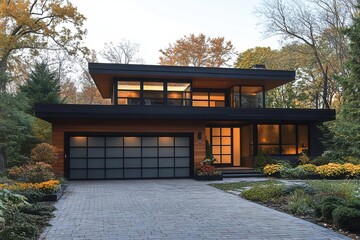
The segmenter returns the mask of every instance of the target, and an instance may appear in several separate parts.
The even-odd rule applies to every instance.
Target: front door
[[[229,167],[236,166],[240,167],[241,158],[240,135],[240,127],[233,128],[235,127],[207,127],[206,130],[206,137],[208,141],[212,148],[212,152],[217,161],[216,160],[215,165],[223,167]]]

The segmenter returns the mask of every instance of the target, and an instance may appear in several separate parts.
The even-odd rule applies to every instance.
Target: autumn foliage
[[[47,143],[40,143],[42,144],[38,144],[36,147],[32,149],[31,154],[31,160],[35,162],[42,162],[46,163],[51,164],[55,163],[58,158],[57,149],[53,146]]]

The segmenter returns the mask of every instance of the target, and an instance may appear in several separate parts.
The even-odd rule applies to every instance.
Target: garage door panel
[[[90,158],[92,159],[89,158],[88,161],[88,168],[105,168],[105,159],[103,158],[98,158],[94,159]]]
[[[141,158],[125,158],[124,161],[124,168],[141,168]]]
[[[106,151],[106,157],[123,157],[123,148],[107,148]]]
[[[142,161],[142,167],[145,168],[157,168],[158,166],[158,158],[143,158]]]
[[[88,157],[92,158],[103,157],[101,158],[105,157],[105,149],[103,148],[88,148]]]
[[[130,178],[128,179],[135,178],[141,178],[141,169],[124,169],[124,178]]]
[[[91,179],[104,179],[105,177],[105,169],[89,169],[88,172],[88,178]]]
[[[158,169],[142,169],[142,177],[145,178],[157,178],[158,174]]]
[[[166,136],[77,136],[69,137],[69,179],[122,179],[159,178],[190,177],[190,137]]]
[[[123,168],[123,159],[121,158],[107,158],[106,161],[106,167],[109,168]]]
[[[123,169],[106,169],[106,178],[109,179],[122,179],[123,177]]]

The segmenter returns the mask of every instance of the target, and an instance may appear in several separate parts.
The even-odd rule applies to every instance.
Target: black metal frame
[[[99,148],[104,149],[104,168],[91,168],[92,171],[98,169],[104,170],[104,178],[100,179],[106,179],[106,170],[111,169],[122,169],[123,173],[123,178],[110,178],[113,179],[155,179],[160,178],[159,173],[159,169],[161,169],[159,163],[159,159],[164,158],[172,158],[170,157],[159,157],[159,148],[174,148],[174,167],[162,167],[165,168],[173,168],[174,173],[174,177],[161,177],[161,179],[172,178],[189,178],[193,177],[194,167],[194,140],[193,133],[117,133],[101,132],[97,133],[91,132],[64,132],[64,176],[69,179],[70,175],[70,137],[87,137],[87,142],[89,137],[104,137],[104,146],[100,147],[90,147],[93,148]],[[145,168],[142,167],[142,163],[143,159],[142,152],[140,157],[125,157],[128,159],[137,159],[141,159],[140,167],[136,167],[132,168],[129,167],[125,168],[125,159],[124,148],[138,148],[142,149],[147,147],[142,146],[142,137],[157,137],[157,146],[148,147],[149,148],[157,148],[157,157],[152,157],[158,159],[157,167]],[[141,145],[132,147],[130,146],[124,146],[124,141],[121,147],[123,150],[122,157],[110,157],[110,159],[119,158],[123,158],[122,168],[106,168],[106,153],[108,148],[118,148],[116,147],[110,147],[106,145],[106,137],[141,137]],[[174,142],[176,137],[189,137],[189,147],[183,147],[181,146],[176,148],[189,148],[189,167],[176,167],[175,160],[176,162],[176,158],[184,158],[186,157],[175,157],[175,141],[173,146],[169,147],[163,146],[159,146],[159,137],[174,137]],[[125,178],[125,169],[140,169],[141,178]],[[158,169],[156,178],[143,178],[143,169]],[[175,172],[177,168],[189,168],[189,177],[176,177]],[[86,148],[86,168],[82,170],[86,170],[86,179],[72,179],[75,180],[96,180],[96,178],[88,179],[88,158],[88,148],[89,150],[88,141],[86,147],[71,147],[74,148]]]
[[[262,123],[258,122],[258,123],[253,124],[253,139],[254,137],[253,150],[254,156],[256,156],[258,152],[258,146],[261,145],[274,145],[279,146],[279,154],[269,154],[272,156],[297,156],[300,154],[298,150],[299,146],[298,140],[299,134],[298,126],[301,125],[307,126],[307,132],[308,150],[309,154],[311,152],[310,135],[310,125],[305,123],[285,123],[287,122],[279,123]],[[258,139],[258,125],[275,125],[279,126],[279,144],[259,144]],[[296,154],[283,154],[282,151],[282,145],[283,147],[282,140],[282,130],[281,126],[283,125],[294,125],[295,127],[295,142]]]
[[[168,97],[167,99],[168,93],[168,83],[189,83],[190,85],[190,99],[186,98],[182,98],[181,100],[186,101],[190,101],[190,103],[189,107],[191,107],[192,93],[193,92],[192,85],[192,80],[190,79],[171,79],[167,80],[155,78],[123,78],[116,77],[113,81],[115,95],[114,93],[114,105],[119,105],[118,102],[119,97],[118,94],[119,89],[118,88],[118,82],[121,81],[125,81],[140,82],[140,104],[138,105],[145,105],[144,96],[143,94],[144,92],[143,85],[144,87],[144,82],[162,82],[163,84],[163,103],[165,103],[160,106],[168,106]],[[170,106],[174,107],[178,107],[180,106],[174,105],[169,105]],[[145,106],[158,106],[160,105],[147,105]]]

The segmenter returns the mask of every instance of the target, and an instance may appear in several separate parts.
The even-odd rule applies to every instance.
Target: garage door
[[[66,175],[70,179],[132,179],[155,178],[185,178],[191,176],[191,163],[190,138],[185,136],[70,136],[69,141],[67,160],[68,165],[67,167],[68,171]]]

